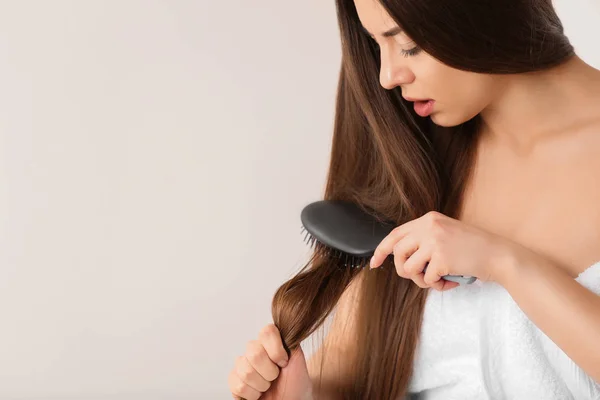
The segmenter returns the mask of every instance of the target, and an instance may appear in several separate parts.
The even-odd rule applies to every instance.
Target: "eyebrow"
[[[403,32],[401,28],[399,27],[395,27],[393,28],[388,30],[382,33],[381,35],[386,38],[395,36]],[[363,30],[367,35],[372,37],[373,36],[361,23],[361,26]]]

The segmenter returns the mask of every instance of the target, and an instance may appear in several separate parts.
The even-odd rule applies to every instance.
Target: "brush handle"
[[[447,275],[442,278],[445,280],[455,282],[461,284],[471,284],[477,279],[476,277],[459,275]],[[423,270],[423,273],[425,273],[427,269],[427,265]]]
[[[471,284],[477,280],[477,278],[475,277],[470,276],[454,275],[447,275],[443,277],[443,279],[449,281],[456,282],[462,285],[465,284]]]

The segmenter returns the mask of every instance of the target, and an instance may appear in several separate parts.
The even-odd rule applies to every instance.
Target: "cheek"
[[[463,91],[463,95],[466,101],[473,104],[482,104],[487,102],[490,98],[494,91],[493,87],[488,79],[482,77],[480,78],[473,78],[462,81]]]
[[[446,127],[457,126],[473,118],[486,107],[493,92],[493,81],[487,76],[452,68],[433,60],[429,60],[418,67],[421,73],[417,78],[423,82],[427,82],[427,87],[431,90],[423,94],[435,99],[438,104],[438,108],[431,116],[431,120],[438,125]]]
[[[439,126],[447,127],[451,127],[459,125],[471,119],[481,112],[483,108],[481,100],[479,96],[474,96],[473,93],[467,93],[464,87],[451,85],[453,87],[447,87],[440,100],[438,108],[431,116],[432,121]]]
[[[448,107],[448,111],[454,115],[453,121],[459,124],[471,119],[481,112],[489,103],[494,90],[490,85],[488,80],[480,78],[472,74],[462,75],[456,73],[454,77],[449,75],[444,93],[445,98],[444,102]]]

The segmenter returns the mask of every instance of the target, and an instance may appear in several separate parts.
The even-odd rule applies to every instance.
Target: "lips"
[[[426,117],[430,115],[433,111],[435,102],[434,100],[430,100],[426,101],[418,101],[414,103],[414,107],[415,111],[418,115],[422,117]]]

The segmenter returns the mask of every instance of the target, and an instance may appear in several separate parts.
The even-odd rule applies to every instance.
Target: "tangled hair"
[[[417,117],[410,105],[402,98],[400,89],[385,90],[379,84],[379,57],[375,43],[364,35],[353,0],[336,0],[342,49],[331,156],[324,199],[352,201],[366,210],[371,209],[400,225],[432,210],[457,218],[467,182],[472,171],[481,120],[479,115],[458,126],[448,128],[434,125],[430,120]],[[350,376],[336,383],[336,399],[399,399],[407,393],[427,292],[407,280],[398,277],[392,264],[375,271],[344,268],[336,260],[315,254],[299,273],[278,288],[272,302],[273,318],[288,351],[292,351],[325,322],[352,281],[361,276],[357,302],[352,311],[355,322],[351,335],[356,347],[344,354],[351,366]],[[433,57],[456,69],[489,74],[514,74],[548,69],[566,61],[575,54],[550,0],[379,0],[385,10],[419,46]]]

